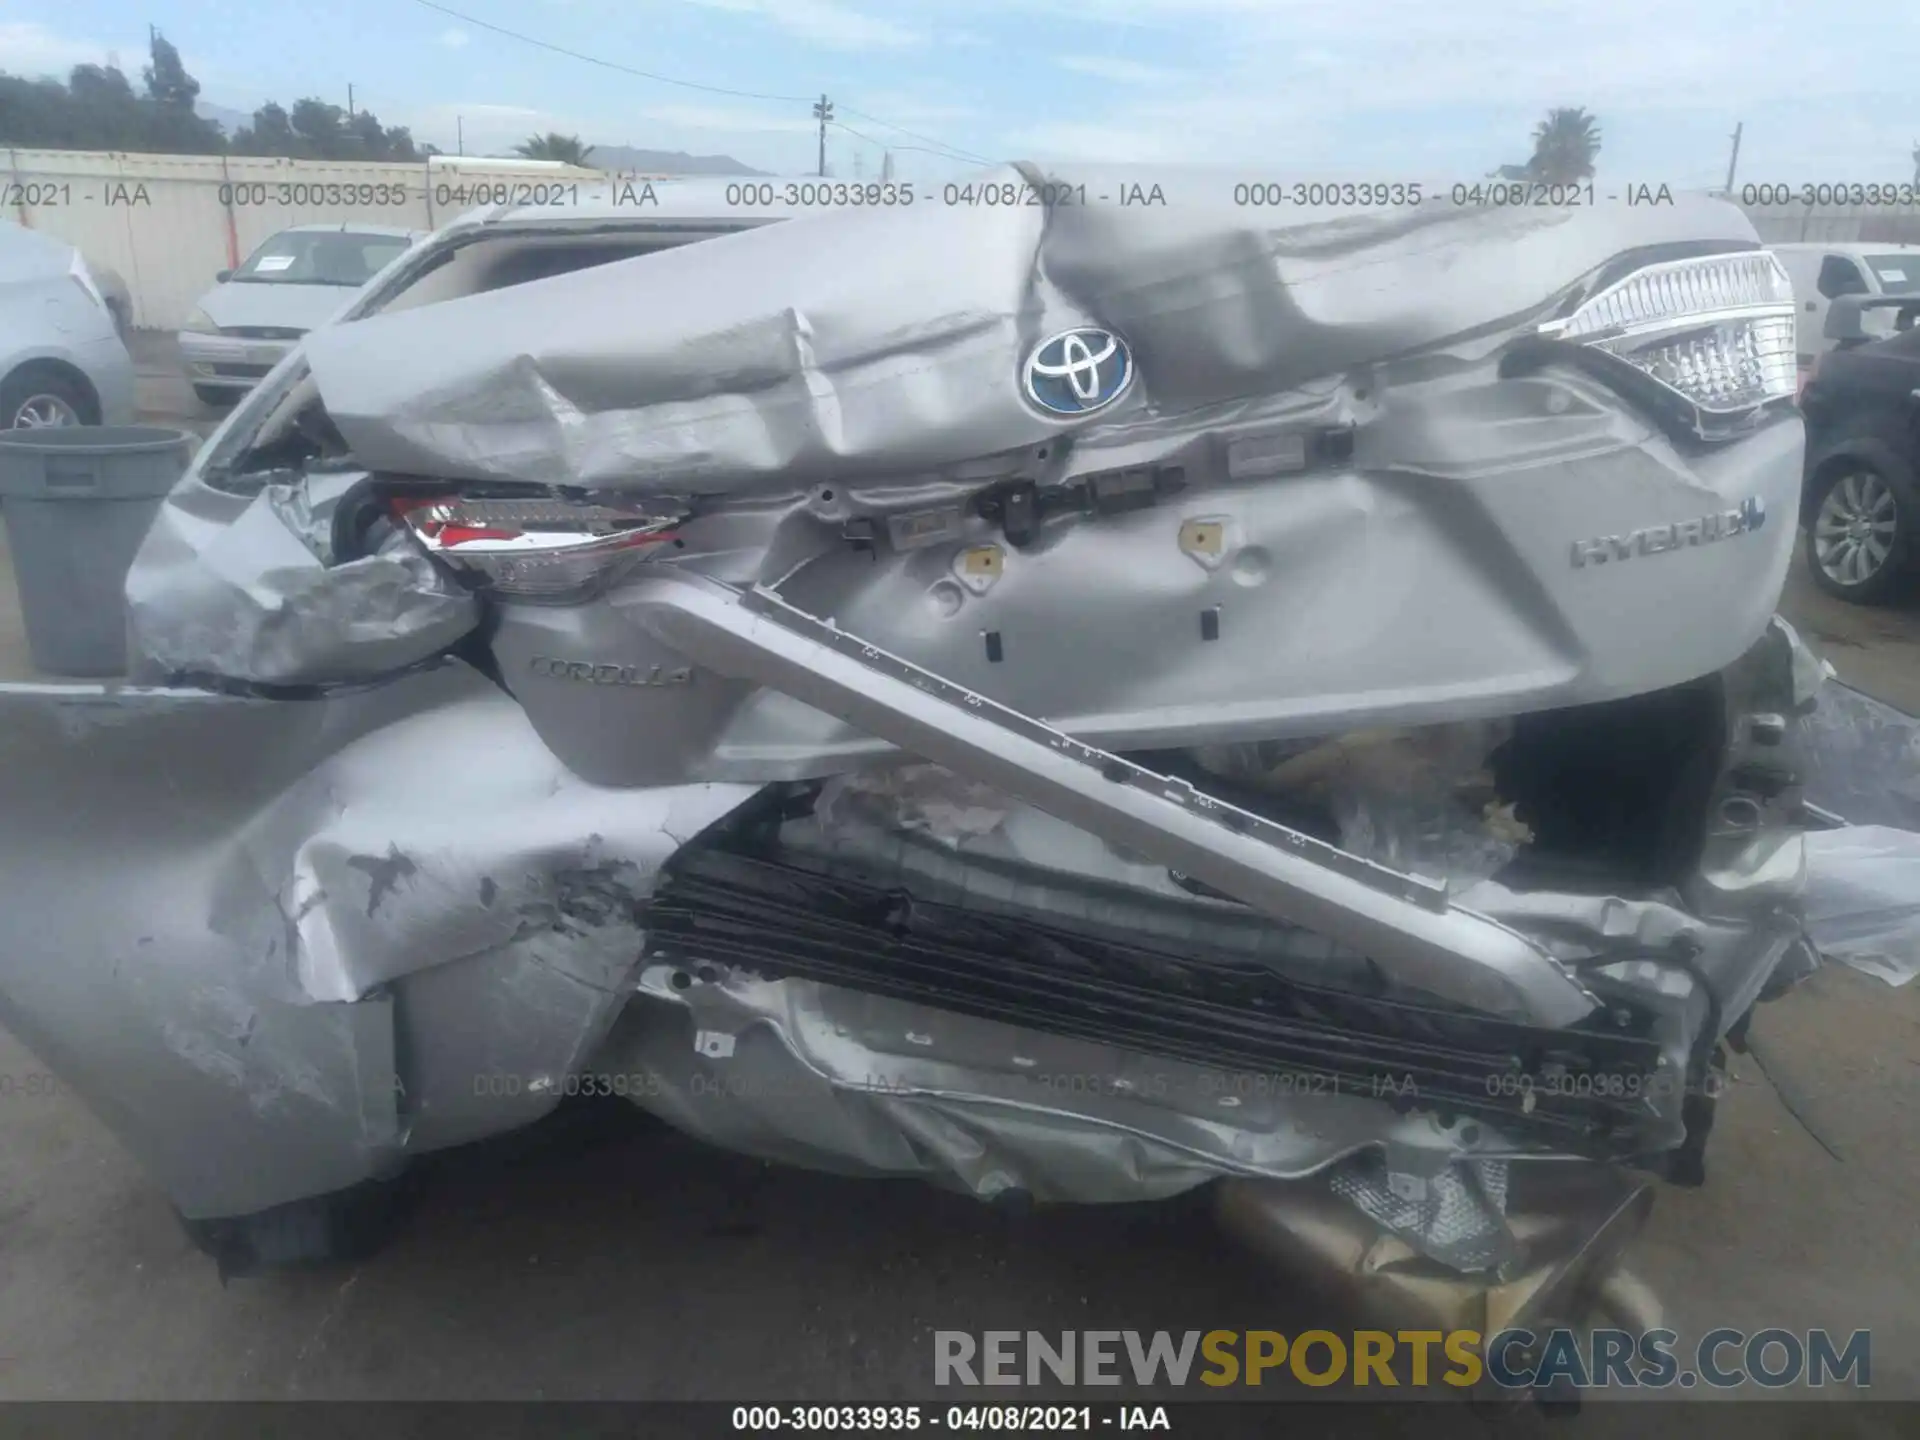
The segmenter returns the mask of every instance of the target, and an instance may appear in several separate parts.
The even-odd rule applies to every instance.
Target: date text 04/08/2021
[[[1102,1430],[1146,1430],[1169,1433],[1173,1426],[1164,1406],[1127,1404],[1062,1406],[1058,1405],[958,1405],[943,1407],[910,1404],[902,1405],[757,1405],[732,1407],[731,1428],[738,1433],[792,1431],[827,1432],[932,1430],[965,1433],[1020,1431],[1087,1433]]]

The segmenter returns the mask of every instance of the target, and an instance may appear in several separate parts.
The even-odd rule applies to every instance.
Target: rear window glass
[[[261,246],[231,277],[234,282],[324,285],[359,287],[411,245],[408,238],[339,231],[292,231],[278,234]]]
[[[1866,257],[1865,263],[1876,277],[1879,287],[1884,293],[1893,294],[1920,293],[1920,254],[1895,254]]]

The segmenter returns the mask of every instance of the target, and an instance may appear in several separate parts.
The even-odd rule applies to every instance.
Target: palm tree
[[[578,136],[549,132],[543,135],[535,135],[516,147],[515,153],[523,158],[556,161],[582,168],[588,167],[590,155],[595,147],[584,144]]]
[[[1527,167],[1533,179],[1550,184],[1568,184],[1589,179],[1594,175],[1594,161],[1601,147],[1600,131],[1597,119],[1579,107],[1553,108],[1533,132],[1534,153]]]

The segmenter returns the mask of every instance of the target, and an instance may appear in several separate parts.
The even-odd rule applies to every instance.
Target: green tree
[[[200,90],[199,83],[187,73],[178,51],[159,31],[153,30],[150,41],[150,65],[142,72],[148,98],[163,107],[191,113]]]
[[[1553,108],[1533,132],[1534,152],[1527,166],[1530,178],[1549,184],[1568,184],[1589,179],[1594,175],[1596,157],[1601,147],[1599,122],[1581,107]]]
[[[136,92],[124,73],[111,66],[75,66],[64,84],[53,77],[32,79],[0,72],[0,144],[39,148],[202,154],[231,152],[244,155],[414,162],[423,154],[406,127],[386,127],[369,111],[349,116],[339,107],[309,96],[288,109],[270,101],[255,111],[251,122],[228,140],[217,125],[194,113],[200,83],[187,72],[176,48],[156,31],[151,42],[151,62],[143,71],[144,93]]]
[[[147,118],[139,133],[129,136],[121,147],[160,153],[217,153],[225,149],[225,140],[217,125],[198,116],[193,108],[201,87],[187,71],[177,49],[155,29],[150,39],[150,63],[143,72]]]
[[[48,77],[33,79],[5,74],[0,77],[0,142],[30,148],[58,148],[73,144],[75,115],[67,89],[59,80]]]
[[[339,158],[346,150],[346,115],[341,107],[309,96],[295,102],[289,113],[291,126],[300,147],[299,155],[312,158]]]
[[[415,161],[421,157],[406,127],[384,127],[373,112],[362,110],[353,115],[346,124],[343,137],[352,154],[374,161]]]
[[[593,147],[584,144],[577,135],[565,135],[553,132],[533,136],[515,148],[515,153],[524,158],[555,161],[584,168],[588,166]]]
[[[239,154],[262,156],[294,156],[297,142],[286,110],[276,103],[270,102],[255,110],[250,124],[241,128],[232,139],[232,149]]]
[[[139,149],[149,127],[150,118],[140,97],[134,92],[125,74],[115,68],[82,64],[71,71],[66,89],[70,142],[83,149]]]

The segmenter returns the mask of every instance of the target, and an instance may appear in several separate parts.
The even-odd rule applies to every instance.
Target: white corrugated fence
[[[349,221],[432,230],[481,203],[566,203],[567,187],[606,178],[598,171],[540,162],[436,157],[418,164],[338,162],[266,158],[6,149],[4,217],[66,240],[89,259],[118,271],[132,293],[136,326],[175,330],[221,269],[231,268],[274,234],[292,225]]]
[[[500,202],[565,204],[573,187],[606,178],[602,172],[543,162],[437,156],[415,164],[8,149],[3,211],[8,218],[57,236],[121,275],[132,293],[136,326],[176,329],[220,269],[231,268],[277,231],[298,224],[356,221],[431,231],[477,205]],[[1777,242],[1920,242],[1920,206],[1783,203],[1742,205],[1763,240]]]

